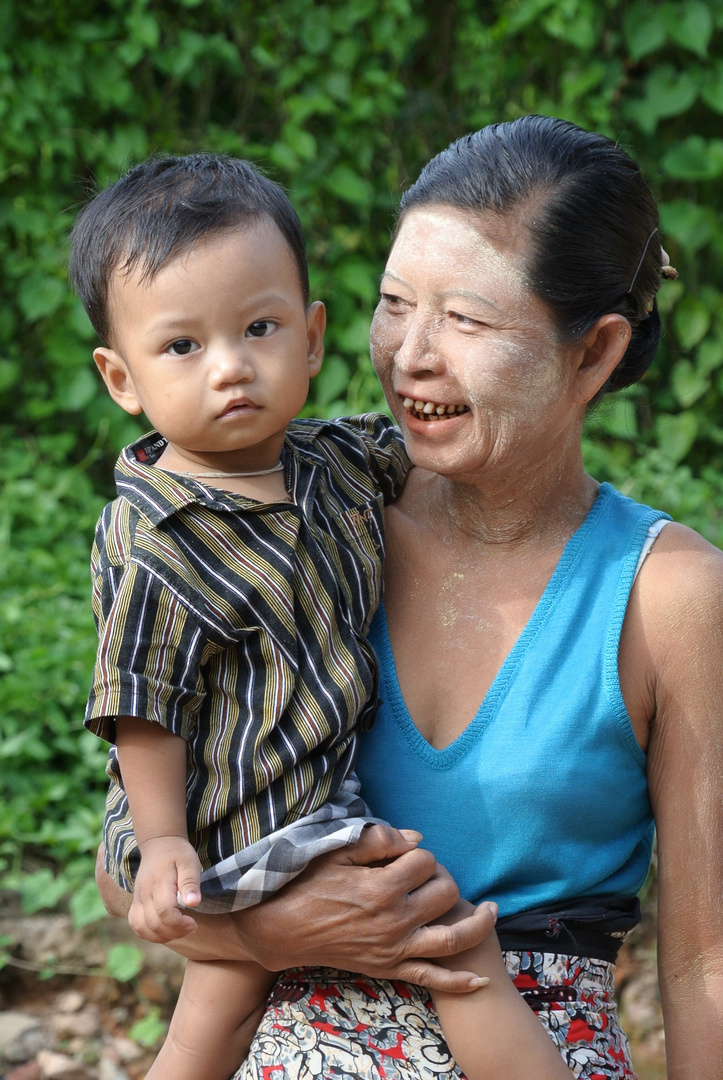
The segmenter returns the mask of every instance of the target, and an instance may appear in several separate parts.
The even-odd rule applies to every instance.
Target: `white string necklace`
[[[236,478],[251,477],[268,475],[279,471],[283,469],[283,462],[279,461],[277,464],[269,468],[251,471],[228,472],[218,471],[197,473],[191,472],[184,472],[181,474],[193,478]]]

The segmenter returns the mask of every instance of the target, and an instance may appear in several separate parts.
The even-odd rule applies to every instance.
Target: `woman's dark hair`
[[[136,166],[96,195],[78,216],[71,235],[70,277],[96,331],[107,345],[111,329],[108,300],[111,277],[116,272],[130,273],[137,266],[141,268],[141,280],[152,280],[169,260],[192,248],[200,240],[228,230],[250,226],[266,218],[274,223],[285,238],[296,264],[305,304],[309,302],[309,284],[304,234],[298,217],[283,189],[246,161],[221,155],[203,153],[185,156],[158,156]]]
[[[494,124],[458,140],[431,161],[401,199],[397,229],[408,211],[421,205],[444,204],[467,211],[521,214],[531,239],[526,275],[529,288],[548,305],[561,336],[568,341],[578,340],[604,314],[612,312],[625,316],[633,331],[627,351],[601,391],[619,390],[639,380],[651,364],[660,338],[660,320],[654,296],[661,282],[662,251],[658,233],[658,209],[636,162],[612,140],[559,119],[530,115],[511,122]]]

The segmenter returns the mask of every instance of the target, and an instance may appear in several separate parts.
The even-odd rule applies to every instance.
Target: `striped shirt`
[[[187,810],[189,836],[205,869],[318,808],[349,778],[355,760],[355,729],[370,726],[376,709],[377,664],[365,637],[382,592],[383,506],[397,496],[409,467],[400,436],[387,416],[370,415],[339,421],[298,420],[289,425],[282,455],[290,502],[265,504],[153,467],[166,443],[154,432],[122,452],[116,467],[118,498],[104,509],[98,524],[92,558],[93,606],[100,642],[84,724],[113,744],[116,715],[130,715],[158,723],[188,741]],[[106,768],[111,781],[106,811],[107,868],[123,887],[132,888],[138,854],[114,745]]]

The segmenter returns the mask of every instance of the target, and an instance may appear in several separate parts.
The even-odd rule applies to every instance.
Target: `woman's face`
[[[442,205],[411,210],[403,219],[382,279],[381,296],[371,328],[371,356],[393,413],[404,432],[410,457],[419,466],[449,475],[471,473],[500,464],[538,460],[541,452],[552,453],[560,439],[570,439],[570,415],[580,416],[580,406],[571,402],[572,375],[571,346],[562,346],[546,305],[525,286],[526,231],[523,225],[511,218],[475,215]]]

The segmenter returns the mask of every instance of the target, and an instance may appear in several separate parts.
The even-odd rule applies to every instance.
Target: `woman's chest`
[[[405,533],[403,528],[390,530],[385,589],[385,609],[401,694],[419,732],[434,748],[441,749],[454,741],[471,722],[532,615],[552,573],[557,552],[545,558],[504,560],[473,544],[452,550],[444,541]]]

